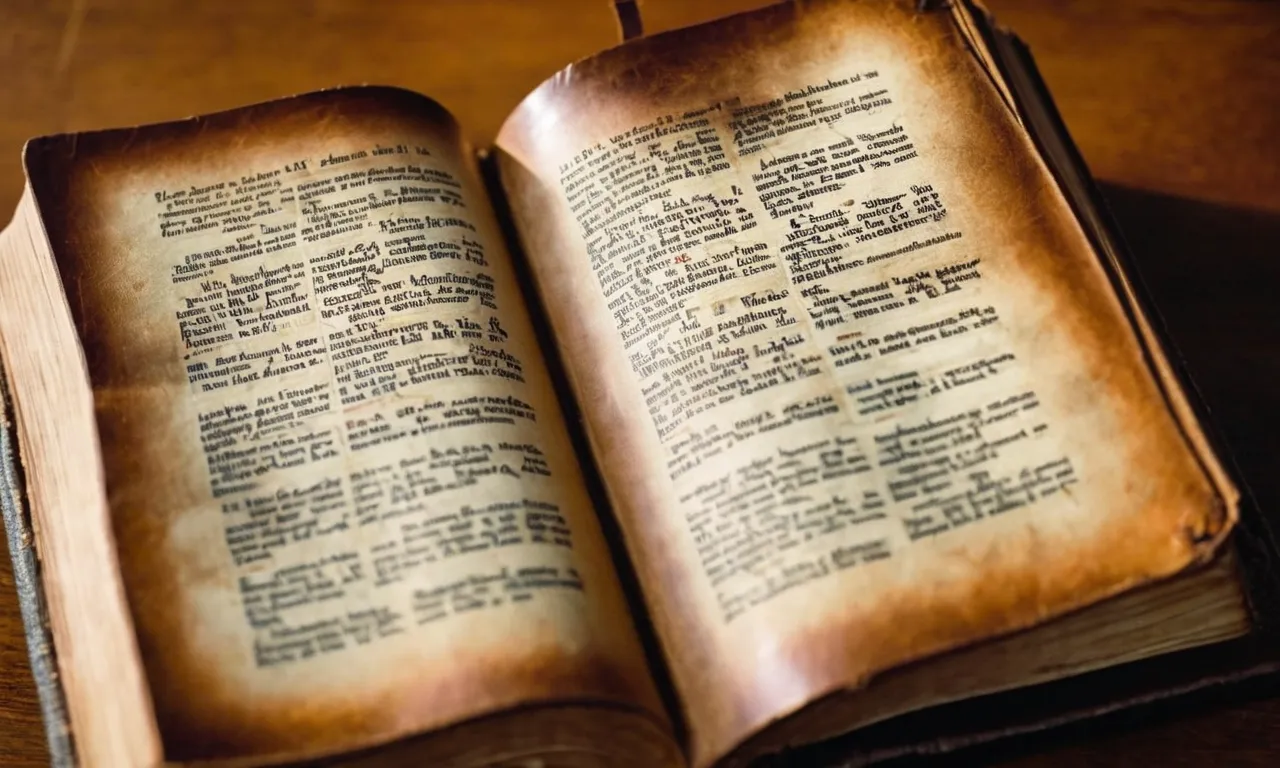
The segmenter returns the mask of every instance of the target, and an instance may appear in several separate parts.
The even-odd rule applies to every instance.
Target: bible
[[[787,3],[623,44],[565,67],[517,106],[491,146],[476,153],[446,109],[423,95],[375,85],[339,88],[170,123],[33,139],[24,150],[27,190],[0,242],[0,492],[55,760],[64,765],[660,766],[843,765],[954,748],[1273,668],[1267,625],[1272,534],[1234,473],[1022,45],[968,1],[818,0]]]

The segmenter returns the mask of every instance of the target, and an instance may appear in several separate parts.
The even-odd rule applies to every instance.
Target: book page
[[[1130,315],[1034,147],[948,12],[917,13],[912,2],[830,1],[784,5],[623,46],[569,67],[535,91],[505,124],[498,143],[505,187],[689,720],[694,765],[708,766],[763,727],[829,694],[865,685],[877,672],[1030,625],[1205,561],[1235,520],[1235,497],[1190,423],[1168,405],[1177,387],[1154,368]]]
[[[393,89],[350,89],[307,96],[158,127],[38,140],[28,148],[27,162],[87,362],[101,440],[107,494],[127,596],[168,760],[313,756],[361,747],[524,704],[599,702],[667,726],[570,443],[507,255],[469,152],[448,114],[425,98]],[[663,764],[675,751],[668,738],[639,764]]]

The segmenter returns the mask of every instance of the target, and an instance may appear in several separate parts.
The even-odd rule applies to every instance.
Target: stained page
[[[101,441],[107,495],[129,604],[168,759],[315,754],[351,749],[511,707],[541,702],[601,702],[665,722],[577,464],[507,255],[468,150],[448,114],[424,98],[386,88],[322,93],[165,126],[41,140],[29,147],[27,161],[87,362]]]
[[[1233,524],[1235,500],[1190,423],[1169,407],[1175,385],[1153,368],[1130,314],[998,88],[946,10],[919,14],[913,3],[836,1],[788,4],[627,45],[568,67],[533,93],[505,125],[498,142],[505,186],[690,722],[694,764],[707,766],[762,726],[832,692],[865,684],[874,674],[916,659],[1039,622],[1205,560]]]

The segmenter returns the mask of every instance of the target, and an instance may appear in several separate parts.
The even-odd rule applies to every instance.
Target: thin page
[[[913,3],[834,1],[787,4],[623,46],[567,68],[535,91],[510,118],[498,138],[504,183],[689,719],[694,765],[707,766],[764,726],[832,692],[864,685],[873,675],[909,661],[1032,625],[1206,560],[1234,523],[1236,502],[1190,422],[1168,406],[1172,384],[1153,368],[1130,315],[1033,146],[949,12],[918,13]]]
[[[507,255],[468,150],[450,116],[425,98],[392,89],[351,89],[318,94],[164,126],[39,140],[26,159],[88,365],[119,562],[168,760],[293,757],[354,749],[519,705],[543,702],[599,702],[665,720],[589,500]]]

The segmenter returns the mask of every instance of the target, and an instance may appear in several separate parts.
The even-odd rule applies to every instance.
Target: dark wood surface
[[[1262,501],[1280,503],[1280,486],[1271,488],[1270,464],[1280,457],[1280,407],[1280,323],[1275,298],[1280,278],[1280,3],[1243,0],[989,0],[997,15],[1029,41],[1070,130],[1113,205],[1189,360],[1211,372],[1205,393],[1225,420]],[[0,212],[12,209],[22,189],[19,149],[28,136],[172,119],[332,85],[368,82],[399,84],[432,95],[455,112],[477,143],[487,143],[520,97],[562,65],[615,42],[615,24],[606,0],[475,0],[368,2],[333,0],[228,3],[217,0],[0,0]],[[1099,765],[1280,765],[1280,688],[1266,682],[1064,730],[1050,737],[960,756],[947,762],[1050,766]],[[48,763],[7,558],[0,558],[0,766],[40,765]],[[642,4],[648,31],[662,30],[765,4],[759,0],[646,0]]]

